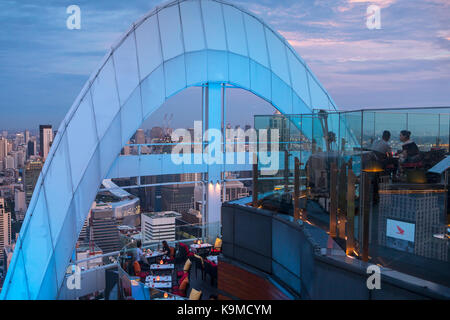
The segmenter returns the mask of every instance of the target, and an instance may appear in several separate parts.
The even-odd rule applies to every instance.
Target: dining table
[[[172,276],[170,275],[160,275],[162,276],[156,275],[150,275],[146,277],[146,282],[171,282],[172,280]]]
[[[173,270],[174,268],[174,264],[151,264],[150,266],[150,270]]]
[[[210,251],[213,246],[212,244],[207,243],[195,244],[195,243],[190,245],[190,250],[194,253],[201,254],[199,255],[204,254],[210,252]]]

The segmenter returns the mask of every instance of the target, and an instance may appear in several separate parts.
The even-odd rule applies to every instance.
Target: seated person
[[[382,136],[382,138],[375,141],[371,145],[370,149],[375,152],[375,156],[377,160],[381,163],[385,170],[388,165],[392,165],[394,170],[393,171],[395,175],[398,167],[398,161],[392,157],[392,149],[389,142],[391,135],[390,131],[384,130]]]
[[[144,255],[142,249],[142,244],[141,240],[137,240],[136,251],[136,259],[139,263],[142,262],[142,259]]]
[[[406,130],[402,130],[400,134],[400,139],[403,143],[402,147],[402,151],[399,155],[400,157],[400,161],[403,163],[409,163],[418,161],[419,151],[418,147],[415,142],[414,142],[410,139],[411,133],[411,132]]]
[[[167,242],[168,241],[163,240],[165,241],[162,241],[162,247],[161,252],[168,256],[170,255],[170,248]]]
[[[141,272],[141,267],[136,257],[133,257],[133,268],[135,276],[140,276]]]
[[[144,271],[148,271],[149,269],[149,264],[147,258],[146,258],[142,249],[142,244],[141,240],[138,240],[137,242],[136,255],[136,259],[140,265],[142,270]]]
[[[373,142],[370,149],[374,151],[387,156],[387,154],[391,154],[392,150],[389,144],[389,142],[391,135],[389,131],[385,130],[383,133],[382,138],[377,140]]]

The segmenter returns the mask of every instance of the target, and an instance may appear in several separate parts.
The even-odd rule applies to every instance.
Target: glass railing
[[[279,129],[280,135],[278,169],[272,172],[265,170],[266,164],[261,162],[261,148],[258,144],[258,165],[256,177],[257,202],[252,205],[304,220],[327,231],[348,255],[442,284],[450,287],[449,237],[450,219],[449,212],[448,171],[438,171],[435,167],[449,156],[450,107],[390,110],[385,109],[327,113],[319,112],[308,115],[285,115],[255,116],[255,129]],[[418,150],[403,153],[405,139],[400,141],[401,130],[408,130]],[[381,140],[384,131],[390,131],[390,138],[385,144]],[[381,152],[389,145],[390,151]]]

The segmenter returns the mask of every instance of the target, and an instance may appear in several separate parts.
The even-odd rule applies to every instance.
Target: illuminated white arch
[[[313,108],[335,109],[334,103],[304,62],[282,36],[252,14],[229,3],[217,0],[179,0],[157,7],[134,24],[106,56],[97,71],[91,76],[59,127],[58,132],[35,188],[16,246],[1,295],[2,299],[56,299],[79,234],[102,180],[119,154],[121,149],[148,116],[174,94],[190,86],[214,82],[231,84],[247,90],[268,101],[284,114],[299,113],[310,113]]]

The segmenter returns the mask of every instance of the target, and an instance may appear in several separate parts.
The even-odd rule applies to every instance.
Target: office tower
[[[11,217],[9,212],[6,212],[6,208],[4,199],[0,197],[0,256],[1,254],[0,259],[3,259],[4,251],[4,247],[7,246],[11,245]]]
[[[5,169],[15,169],[15,167],[16,169],[15,162],[14,156],[10,155],[9,155],[5,157]]]
[[[27,130],[25,130],[24,135],[24,139],[25,139],[24,143],[27,144],[28,144],[28,143],[30,139],[30,132]]]
[[[200,210],[192,209],[191,209],[187,211],[189,212],[182,213],[182,220],[188,223],[189,224],[201,224],[202,222],[202,215]]]
[[[31,156],[35,156],[37,154],[36,141],[30,140],[27,145],[27,155],[29,159]]]
[[[44,161],[47,157],[50,150],[51,144],[53,140],[53,135],[52,126],[50,125],[40,125],[40,154]]]
[[[25,144],[25,138],[23,133],[16,133],[15,139],[14,142],[14,148],[12,149],[17,150],[18,146]]]
[[[239,181],[226,181],[225,184],[225,200],[223,200],[223,193],[222,196],[222,201],[225,202],[234,200],[249,196],[248,188],[244,186],[243,182]]]
[[[17,189],[15,189],[15,196],[14,194],[15,206],[14,210],[15,212],[15,219],[19,220],[23,220],[27,209],[26,202],[25,192],[21,190]]]
[[[25,167],[24,176],[24,188],[26,200],[26,205],[28,206],[30,202],[34,189],[43,165],[41,161],[37,161],[33,162],[28,162]]]
[[[93,241],[97,246],[101,248],[104,253],[107,253],[119,250],[121,249],[120,242],[119,233],[117,220],[115,219],[113,211],[111,205],[107,204],[96,204],[91,211],[91,218],[90,225],[92,237],[91,237],[90,241]]]
[[[17,168],[23,168],[25,160],[24,153],[22,150],[19,150],[11,152],[11,155],[14,159],[14,167]]]
[[[185,212],[194,207],[194,190],[195,184],[179,184],[177,185],[169,185],[161,187],[161,194],[162,204],[163,210],[168,211],[174,211],[182,213]]]
[[[0,137],[0,160],[3,160],[7,156],[8,152],[8,143],[6,138],[2,137]]]
[[[164,240],[169,241],[175,241],[176,233],[176,219],[181,217],[180,213],[172,211],[165,211],[161,212],[145,213],[141,214],[141,231],[143,242],[147,243],[150,242],[159,242]]]
[[[145,134],[143,129],[139,129],[136,131],[135,138],[135,143],[138,144],[145,144]]]
[[[399,193],[394,190],[380,190],[380,199],[378,225],[378,243],[383,246],[411,253],[428,258],[444,261],[448,261],[448,246],[447,241],[435,237],[434,235],[445,234],[447,226],[445,222],[444,201],[445,193],[431,190],[430,192],[414,191]]]

